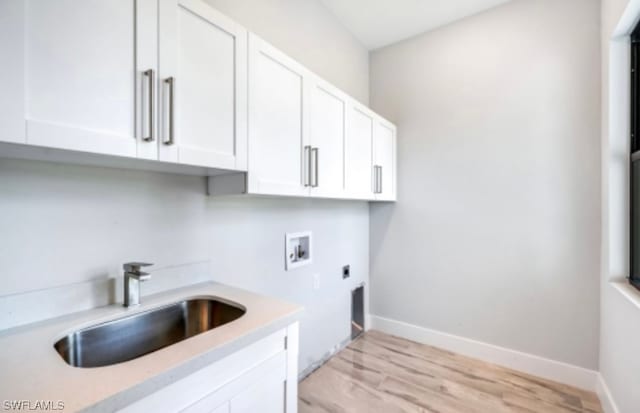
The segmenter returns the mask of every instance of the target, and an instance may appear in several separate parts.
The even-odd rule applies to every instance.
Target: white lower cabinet
[[[229,402],[225,402],[223,405],[219,406],[210,412],[213,413],[229,413],[230,411],[230,404]]]
[[[257,412],[266,413],[278,413],[285,412],[285,400],[286,394],[284,378],[273,370],[271,373],[264,376],[258,381],[252,384],[244,391],[233,398],[230,402],[230,412],[235,413],[253,413]]]
[[[286,358],[282,355],[278,355],[256,366],[249,371],[236,378],[229,383],[207,395],[203,398],[180,411],[187,413],[203,413],[223,411],[250,413],[259,411],[266,413],[279,413],[288,412],[285,408],[287,378],[286,373]]]
[[[286,328],[262,339],[171,384],[164,388],[120,410],[121,413],[143,413],[164,411],[169,412],[206,413],[297,413],[297,369],[298,347],[298,324],[295,323]]]

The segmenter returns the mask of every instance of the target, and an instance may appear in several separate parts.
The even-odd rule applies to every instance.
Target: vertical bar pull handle
[[[164,81],[169,87],[168,117],[168,128],[167,139],[163,140],[163,143],[168,146],[175,144],[175,112],[174,108],[175,92],[175,77],[169,77]]]
[[[154,109],[155,95],[154,91],[155,89],[155,73],[153,69],[150,69],[143,72],[143,75],[148,78],[147,88],[148,102],[147,100],[148,110],[148,135],[143,137],[143,141],[148,142],[153,142],[155,139],[155,113]]]
[[[305,187],[311,186],[311,146],[304,146],[303,165],[303,183]]]
[[[319,148],[316,147],[311,150],[313,162],[313,176],[312,187],[318,187],[319,185],[319,179],[318,175],[319,165],[318,166],[319,160]]]
[[[379,166],[375,165],[373,167],[373,193],[376,194],[378,193],[378,167]]]
[[[381,194],[382,192],[382,167],[378,165],[374,165],[374,194]]]

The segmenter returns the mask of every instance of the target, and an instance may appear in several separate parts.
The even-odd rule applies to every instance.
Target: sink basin
[[[78,330],[57,341],[54,346],[65,362],[74,367],[98,367],[116,364],[134,359],[187,339],[238,319],[246,312],[240,305],[227,303],[213,299],[198,298],[183,301],[163,307]]]

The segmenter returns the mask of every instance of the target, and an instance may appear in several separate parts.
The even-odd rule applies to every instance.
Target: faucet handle
[[[135,262],[129,262],[131,263],[127,263],[123,264],[123,268],[125,272],[136,273],[140,273],[141,268],[153,265],[154,264],[149,263]]]

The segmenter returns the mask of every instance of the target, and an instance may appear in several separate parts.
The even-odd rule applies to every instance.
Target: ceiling
[[[379,48],[436,28],[507,2],[511,0],[321,0],[352,33],[370,50]]]

